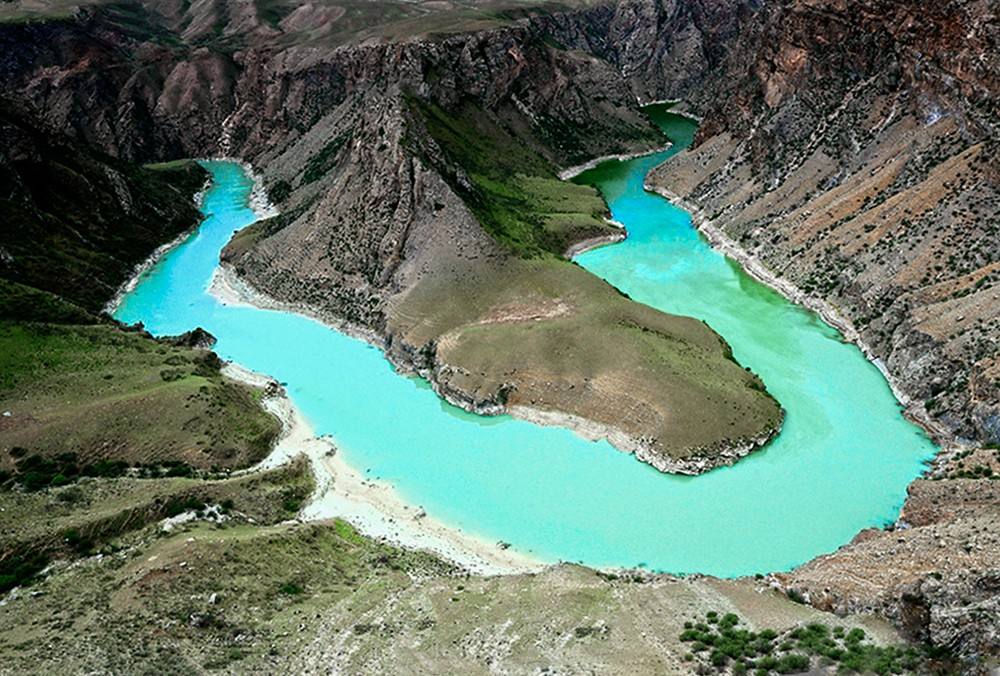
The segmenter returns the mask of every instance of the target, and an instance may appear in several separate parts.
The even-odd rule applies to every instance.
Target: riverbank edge
[[[623,241],[627,238],[627,232],[623,226],[614,221],[608,220],[609,223],[621,228],[621,232],[614,232],[604,235],[586,239],[573,244],[564,252],[563,256],[568,259],[592,250]]]
[[[239,305],[302,315],[341,333],[363,341],[377,348],[400,375],[417,375],[428,382],[436,395],[448,403],[470,413],[483,416],[506,415],[538,425],[563,427],[590,442],[605,440],[618,451],[635,456],[637,460],[653,467],[662,473],[696,476],[721,467],[731,466],[744,457],[764,446],[781,432],[783,420],[775,427],[753,438],[736,440],[709,455],[704,454],[707,449],[695,449],[685,458],[673,458],[654,449],[651,444],[617,427],[565,412],[521,405],[511,406],[493,401],[477,402],[459,391],[445,387],[437,376],[439,370],[448,368],[446,364],[437,364],[432,368],[423,368],[390,349],[390,342],[375,332],[327,315],[308,305],[280,301],[259,290],[237,274],[231,265],[220,262],[208,286],[208,292],[225,305]]]
[[[406,548],[429,552],[455,564],[466,571],[485,576],[512,575],[538,572],[552,565],[510,548],[503,547],[444,523],[402,498],[390,484],[367,478],[346,460],[330,438],[316,435],[310,424],[277,381],[270,377],[250,370],[234,362],[228,362],[223,369],[224,375],[233,380],[264,389],[266,393],[261,403],[265,410],[280,421],[282,432],[269,454],[256,465],[236,474],[246,474],[277,468],[301,455],[308,459],[315,481],[314,493],[299,512],[297,519],[302,522],[321,522],[338,518],[350,523],[365,536]]]
[[[559,171],[557,175],[560,180],[570,180],[584,172],[595,168],[604,162],[614,160],[622,162],[670,150],[675,145],[673,141],[667,140],[666,144],[649,149],[641,150],[629,153],[613,154],[596,157],[578,165],[572,166]],[[667,104],[674,106],[683,104],[683,100],[670,99],[654,100],[646,102],[636,99],[640,108],[656,105]],[[703,122],[702,118],[690,112],[671,108],[669,113],[686,118],[698,123]],[[575,255],[584,252],[579,250]]]
[[[118,310],[125,296],[135,289],[143,275],[159,262],[164,257],[194,234],[206,217],[202,213],[198,220],[172,240],[159,246],[145,259],[134,267],[128,278],[118,286],[114,294],[102,309],[102,313],[111,316]],[[278,211],[269,201],[262,179],[250,163],[234,158],[218,157],[195,159],[197,163],[217,161],[233,162],[240,165],[252,183],[248,204],[260,220],[277,215]],[[196,208],[201,211],[205,196],[212,184],[212,178],[209,174],[200,190],[194,194],[193,201]]]
[[[171,251],[180,245],[196,232],[206,217],[202,213],[198,220],[172,240],[159,246],[145,259],[134,267],[128,278],[119,285],[111,299],[102,307],[102,313],[111,316],[118,310],[124,298],[136,288],[142,276]],[[210,175],[199,191],[194,194],[193,201],[196,208],[201,209],[205,194],[213,182]]]
[[[600,156],[578,165],[573,166],[559,171],[557,175],[560,180],[567,181],[585,172],[595,168],[605,162],[613,160],[623,162],[670,150],[674,145],[673,141],[668,141],[663,145],[629,153],[613,154]]]
[[[820,298],[807,294],[792,283],[774,274],[761,260],[739,245],[708,217],[698,205],[663,187],[652,184],[647,177],[643,184],[644,190],[662,197],[687,213],[698,231],[703,234],[713,249],[738,263],[743,271],[754,279],[775,291],[791,302],[815,313],[827,324],[838,330],[844,339],[857,347],[872,364],[880,371],[901,408],[906,419],[919,427],[940,447],[934,461],[947,459],[955,452],[967,449],[967,444],[955,438],[930,418],[919,403],[907,394],[883,361],[864,340],[849,318],[842,315],[835,306]]]

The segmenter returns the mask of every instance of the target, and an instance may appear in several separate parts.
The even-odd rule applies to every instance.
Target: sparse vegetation
[[[262,474],[222,480],[163,478],[144,480],[128,477],[86,477],[77,485],[28,493],[10,492],[0,493],[0,571],[0,591],[31,583],[48,561],[61,557],[75,557],[88,554],[156,521],[190,512],[202,517],[234,519],[239,522],[249,518],[260,524],[276,523],[286,518],[284,503],[289,495],[306,496],[313,488],[312,475],[305,460],[299,460],[285,467]],[[45,513],[46,519],[31,518],[37,513]]]
[[[310,158],[305,168],[302,179],[302,185],[314,182],[324,176],[334,164],[338,152],[350,139],[350,134],[346,132],[328,142],[317,154]],[[280,197],[282,192],[280,184],[276,184],[275,189]],[[272,197],[276,194],[272,192]]]
[[[110,325],[80,326],[24,325],[0,322],[0,407],[13,423],[0,431],[0,468],[31,490],[67,483],[79,476],[121,476],[128,466],[147,476],[183,476],[192,473],[191,466],[202,469],[243,467],[265,455],[278,431],[278,422],[262,410],[251,388],[226,380],[219,372],[219,362],[211,352],[166,344]]]
[[[863,628],[854,627],[846,631],[841,625],[830,628],[827,624],[812,622],[780,633],[772,629],[751,632],[737,615],[728,613],[720,619],[717,612],[709,611],[702,622],[687,621],[678,639],[690,646],[689,660],[697,660],[719,672],[738,674],[753,673],[757,676],[803,673],[815,667],[835,666],[838,673],[873,673],[878,675],[941,671],[948,668],[946,656],[934,650],[907,645],[878,645],[869,641]]]
[[[453,115],[434,105],[411,99],[411,107],[419,115],[429,134],[445,152],[450,165],[437,167],[463,198],[489,233],[516,254],[523,257],[536,257],[548,254],[562,255],[572,242],[614,232],[615,228],[604,221],[607,209],[600,195],[592,187],[576,185],[559,180],[549,162],[513,138],[482,111],[469,107]],[[471,180],[471,186],[458,178],[460,172]]]

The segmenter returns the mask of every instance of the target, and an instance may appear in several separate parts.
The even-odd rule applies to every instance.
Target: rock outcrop
[[[841,614],[852,612],[877,613],[890,618],[911,640],[944,648],[963,658],[973,674],[986,665],[990,656],[996,656],[1000,635],[1000,590],[997,564],[1000,542],[1000,482],[985,477],[1000,471],[1000,452],[981,450],[939,459],[930,476],[912,483],[900,520],[891,530],[865,530],[835,553],[815,559],[788,574],[778,576],[783,586],[803,594],[815,606]]]

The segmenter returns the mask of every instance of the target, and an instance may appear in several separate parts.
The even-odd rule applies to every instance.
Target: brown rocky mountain
[[[762,263],[766,271],[796,286],[803,296],[829,304],[844,322],[854,327],[873,357],[884,363],[912,412],[948,434],[995,444],[1000,442],[1000,258],[997,143],[1000,77],[999,27],[995,4],[986,2],[812,2],[769,3],[730,47],[729,56],[691,99],[704,117],[696,149],[659,170],[650,183],[683,198],[717,229]]]

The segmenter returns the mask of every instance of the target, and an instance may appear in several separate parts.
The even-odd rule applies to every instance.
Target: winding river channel
[[[689,215],[642,188],[645,173],[689,142],[694,124],[672,115],[664,126],[677,142],[671,150],[625,162],[609,161],[575,179],[598,186],[629,235],[625,242],[584,253],[577,261],[639,301],[664,310],[704,319],[730,342],[737,359],[757,372],[788,412],[783,431],[769,446],[734,465],[697,477],[667,476],[602,442],[588,442],[563,429],[541,427],[508,417],[480,418],[442,402],[421,379],[398,376],[376,348],[300,315],[221,303],[206,291],[222,249],[234,232],[256,220],[248,202],[252,183],[238,163],[205,162],[214,180],[202,204],[206,218],[198,230],[146,272],[116,310],[118,320],[143,323],[154,334],[176,334],[200,325],[217,337],[220,356],[285,382],[290,396],[319,433],[331,435],[346,460],[368,476],[391,483],[402,497],[445,523],[547,561],[567,560],[595,566],[640,566],[659,571],[732,576],[787,569],[848,542],[861,528],[884,525],[897,517],[909,484],[936,450],[920,429],[906,421],[884,378],[862,353],[817,317],[748,277],[737,264],[714,251],[692,226]]]

